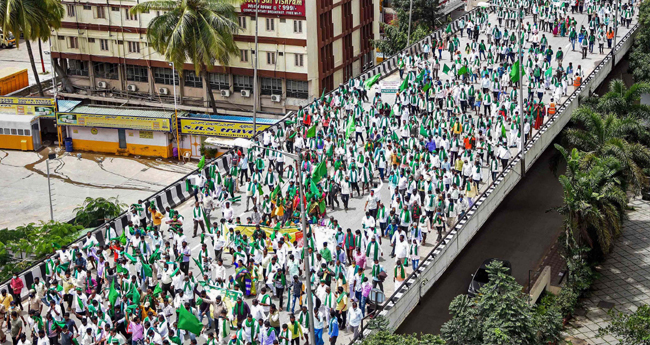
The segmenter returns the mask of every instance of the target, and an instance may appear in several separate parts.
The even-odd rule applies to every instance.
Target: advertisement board
[[[169,132],[171,127],[169,118],[165,118],[143,117],[88,114],[62,113],[57,113],[57,124],[61,125],[91,127],[110,128],[141,130]]]
[[[259,15],[285,16],[304,17],[305,15],[305,0],[257,0],[259,3]],[[240,9],[241,9],[241,13],[249,15],[254,15],[256,11],[256,0],[243,0]]]
[[[54,99],[46,98],[34,98],[12,97],[0,97],[0,113],[16,115],[33,115],[45,117],[54,117],[55,111],[55,103]]]
[[[217,120],[195,119],[185,119],[181,118],[181,134],[189,134],[211,136],[234,138],[248,138],[252,137],[253,129],[253,123],[233,122],[221,121]],[[262,131],[270,127],[272,125],[257,124],[257,132]]]

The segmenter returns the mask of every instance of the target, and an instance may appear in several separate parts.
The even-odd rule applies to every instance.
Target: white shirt
[[[48,337],[45,336],[41,338],[40,337],[38,338],[37,345],[50,345],[50,342]]]

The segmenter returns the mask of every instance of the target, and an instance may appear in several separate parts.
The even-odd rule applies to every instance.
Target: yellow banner
[[[128,129],[170,132],[170,119],[166,118],[141,117],[131,116],[100,115],[92,114],[57,113],[57,124],[62,125],[74,126],[93,127]]]
[[[285,227],[279,229],[279,233],[283,236],[287,234],[291,242],[298,241],[302,239],[302,235],[301,230],[295,227]],[[255,230],[255,226],[244,225],[240,225],[235,227],[235,231],[239,231],[243,235],[247,235],[248,238],[251,238]],[[266,234],[269,239],[274,231],[273,227],[262,226],[260,227]]]
[[[190,134],[212,136],[235,138],[248,138],[252,137],[253,129],[253,123],[228,122],[215,120],[189,119],[185,119],[181,118],[181,134]],[[257,132],[262,131],[270,127],[272,125],[264,124],[257,124]]]
[[[0,97],[0,113],[20,115],[34,115],[46,117],[54,117],[56,104],[54,99],[46,98],[33,98],[11,97]]]

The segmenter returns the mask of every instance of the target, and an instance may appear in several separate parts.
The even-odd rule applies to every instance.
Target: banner
[[[264,15],[281,16],[288,16],[305,17],[305,0],[257,0],[259,3],[259,9],[258,14],[264,16]],[[240,8],[242,14],[254,15],[256,11],[255,7],[256,5],[256,0],[244,0]]]
[[[11,97],[0,97],[0,113],[16,115],[33,115],[47,117],[54,117],[56,104],[54,99],[46,98],[33,98]]]
[[[194,119],[189,119],[181,118],[180,121],[182,134],[188,134],[223,137],[234,138],[248,138],[252,137],[253,129],[253,123],[235,122],[231,122],[216,120]],[[258,124],[257,125],[257,131],[260,132],[272,126],[270,124]]]
[[[61,125],[91,127],[129,129],[155,131],[160,131],[169,132],[171,127],[171,120],[168,118],[162,118],[131,116],[124,116],[89,114],[57,113],[57,124]]]
[[[291,242],[295,241],[299,242],[302,238],[302,233],[300,229],[296,227],[284,227],[279,229],[279,233],[284,236],[286,234],[289,238]],[[247,235],[248,238],[252,238],[252,236],[255,230],[255,226],[239,225],[234,227],[234,231],[239,231],[243,235]],[[274,231],[273,227],[261,226],[260,229],[265,232],[268,238],[270,238]]]

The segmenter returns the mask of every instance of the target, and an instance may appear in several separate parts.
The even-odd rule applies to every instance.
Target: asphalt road
[[[546,252],[561,229],[562,217],[556,212],[547,210],[559,206],[562,201],[562,188],[550,168],[549,160],[555,149],[551,145],[529,171],[526,178],[516,186],[488,220],[476,236],[469,244],[422,300],[420,304],[409,316],[398,330],[398,333],[427,333],[438,334],[443,323],[449,320],[451,316],[448,311],[448,306],[455,296],[466,293],[472,274],[485,259],[495,257],[511,261],[514,276],[519,284],[524,285],[528,282],[528,270],[533,270]]]

